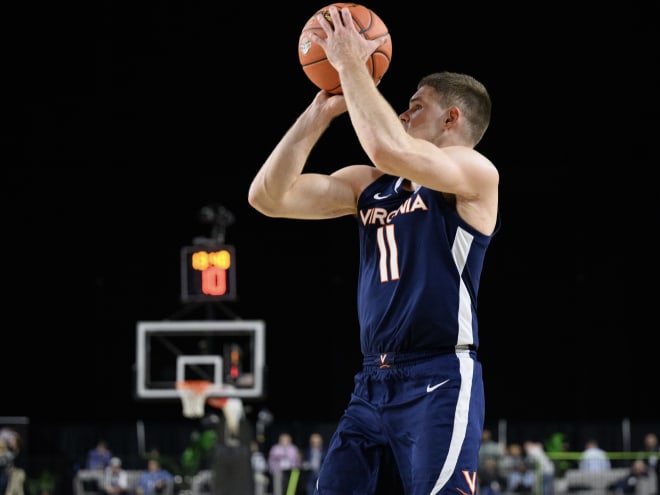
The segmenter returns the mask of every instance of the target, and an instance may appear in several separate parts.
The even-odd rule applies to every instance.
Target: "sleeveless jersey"
[[[440,192],[423,187],[410,191],[403,189],[404,179],[384,174],[367,187],[358,199],[358,227],[360,251],[357,300],[361,348],[364,355],[389,352],[446,351],[458,345],[478,349],[477,295],[485,254],[492,238],[500,226],[499,213],[495,231],[489,236],[482,234],[462,220]]]

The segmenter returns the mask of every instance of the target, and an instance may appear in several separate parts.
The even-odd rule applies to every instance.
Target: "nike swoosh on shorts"
[[[432,386],[430,384],[428,385],[426,390],[427,392],[431,392],[442,386],[448,382],[450,380],[448,379],[444,381]]]

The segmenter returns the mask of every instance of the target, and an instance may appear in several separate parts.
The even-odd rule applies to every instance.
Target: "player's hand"
[[[348,110],[344,96],[341,94],[334,95],[324,90],[320,90],[315,96],[311,106],[316,107],[315,110],[331,118],[335,118]]]
[[[328,9],[331,19],[330,23],[321,12],[316,18],[326,34],[326,39],[322,38],[314,33],[310,33],[310,38],[324,49],[327,59],[338,71],[345,67],[356,65],[362,67],[366,67],[367,60],[377,49],[387,41],[387,37],[381,37],[371,40],[366,38],[359,33],[353,21],[350,9],[346,6],[340,10],[332,4]]]

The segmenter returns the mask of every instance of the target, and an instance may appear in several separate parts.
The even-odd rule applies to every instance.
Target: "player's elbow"
[[[280,200],[275,199],[275,197],[268,193],[267,189],[262,187],[251,187],[248,193],[248,204],[263,215],[274,218],[283,216],[284,207],[284,203]]]
[[[267,196],[261,192],[258,192],[252,189],[251,188],[248,197],[248,204],[253,208],[264,215],[272,217],[275,216],[275,210],[271,202],[267,201]]]
[[[256,210],[265,215],[271,216],[270,211],[272,207],[270,204],[267,193],[263,185],[255,181],[250,186],[248,193],[248,204]]]

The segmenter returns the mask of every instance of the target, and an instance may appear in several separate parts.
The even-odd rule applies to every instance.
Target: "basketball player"
[[[489,125],[491,102],[485,87],[469,75],[447,72],[435,73],[422,78],[405,111],[398,116],[377,89],[367,69],[366,60],[381,42],[362,38],[355,29],[348,9],[329,7],[334,28],[319,15],[327,40],[314,36],[339,74],[344,94],[333,96],[321,90],[276,146],[254,178],[249,191],[249,203],[266,216],[305,219],[326,219],[347,215],[356,216],[360,245],[360,262],[357,299],[363,367],[356,375],[352,396],[329,443],[317,484],[318,495],[375,495],[382,457],[393,457],[405,495],[470,494],[476,493],[478,458],[485,411],[482,369],[477,357],[479,342],[476,308],[481,273],[487,248],[499,227],[498,194],[499,175],[493,163],[474,149]],[[312,149],[335,117],[346,111],[371,165],[353,165],[340,168],[330,175],[302,172]]]

